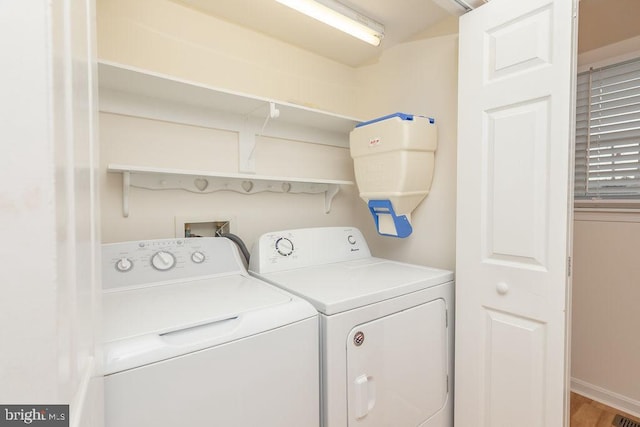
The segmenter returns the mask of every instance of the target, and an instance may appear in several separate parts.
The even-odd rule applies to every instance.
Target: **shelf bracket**
[[[131,184],[131,173],[128,171],[124,171],[122,177],[122,184],[123,186],[122,191],[122,195],[123,199],[122,200],[123,215],[126,219],[129,215],[129,195]]]
[[[253,124],[249,116],[246,116],[239,130],[239,171],[242,173],[255,173],[255,162],[256,136],[262,135],[270,119],[277,119],[280,115],[280,111],[274,102],[269,102],[269,112],[264,121],[261,128],[256,124]]]
[[[339,191],[340,187],[336,184],[330,184],[325,192],[325,214],[329,214],[331,210],[332,201]]]
[[[254,155],[256,147],[256,133],[254,127],[250,125],[249,121],[245,120],[238,133],[239,151],[239,171],[242,173],[255,173],[255,157]]]
[[[280,110],[279,110],[274,102],[269,102],[269,116],[268,118],[274,119],[279,117],[280,113]],[[265,123],[266,125],[266,120]]]

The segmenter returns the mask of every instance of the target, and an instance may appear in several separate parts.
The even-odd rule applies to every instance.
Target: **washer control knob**
[[[205,261],[205,257],[204,253],[200,252],[201,251],[197,251],[193,253],[192,252],[191,259],[194,263],[199,264],[203,263]]]
[[[282,237],[275,242],[275,248],[278,254],[282,256],[289,256],[293,253],[294,249],[294,247],[293,243],[290,239]]]
[[[347,239],[350,244],[353,245],[356,243],[356,238],[352,235],[348,235]]]
[[[170,269],[175,266],[176,261],[174,255],[169,252],[165,251],[159,251],[152,256],[151,261],[152,266],[156,269],[160,271],[165,271]]]
[[[133,267],[133,263],[129,258],[123,257],[118,260],[115,265],[116,270],[120,272],[126,272],[130,271]]]

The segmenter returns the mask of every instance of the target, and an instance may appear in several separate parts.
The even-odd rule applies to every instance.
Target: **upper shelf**
[[[264,118],[269,109],[269,103],[275,103],[280,113],[277,122],[304,126],[345,135],[346,136],[361,120],[290,103],[245,94],[226,90],[129,66],[106,61],[99,61],[98,65],[100,90],[105,89],[193,106],[222,111],[228,113],[249,117]],[[348,138],[345,138],[346,146],[348,146]]]
[[[131,186],[150,189],[181,189],[198,193],[228,190],[246,194],[261,192],[310,193],[325,193],[325,211],[329,212],[331,204],[341,185],[353,185],[352,181],[324,180],[266,176],[255,175],[254,152],[257,135],[343,147],[349,147],[349,133],[361,120],[290,103],[234,92],[153,72],[111,62],[100,61],[98,65],[100,94],[100,111],[108,112],[238,132],[239,160],[238,171],[247,173],[233,174],[109,164],[108,171],[123,173],[123,215],[129,216],[129,190]]]

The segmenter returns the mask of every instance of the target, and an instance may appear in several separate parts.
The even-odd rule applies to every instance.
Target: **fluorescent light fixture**
[[[469,3],[477,3],[479,0],[431,0],[436,4],[445,10],[456,16],[460,16],[474,9],[474,7]]]
[[[334,0],[275,0],[280,3],[298,11],[335,28],[349,34],[374,46],[379,46],[381,41],[384,36],[384,26],[377,22],[338,2]]]

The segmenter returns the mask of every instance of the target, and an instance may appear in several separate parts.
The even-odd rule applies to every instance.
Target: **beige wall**
[[[97,0],[98,11],[98,51],[100,59],[129,65],[217,87],[263,97],[300,104],[347,115],[353,111],[355,99],[355,75],[352,68],[219,19],[166,0]]]
[[[168,1],[98,0],[98,36],[99,58],[174,76],[220,88],[312,106],[338,113],[353,114],[355,71],[351,68]],[[336,197],[330,214],[324,214],[324,195],[263,193],[254,195],[245,195],[229,192],[194,194],[182,191],[155,191],[132,189],[130,201],[131,215],[127,218],[122,217],[121,174],[106,174],[106,164],[113,163],[219,172],[238,172],[238,133],[107,113],[100,114],[101,157],[102,225],[103,242],[169,237],[175,234],[175,216],[200,219],[232,219],[232,231],[244,238],[249,247],[261,233],[286,228],[353,224],[355,189],[344,187]],[[272,138],[258,138],[255,153],[256,173],[281,176],[353,180],[353,172],[348,149]]]
[[[590,51],[631,38],[640,36],[640,26],[637,21],[640,16],[640,2],[636,0],[581,0],[579,6],[579,22],[578,49],[579,53]]]
[[[640,369],[638,364],[640,315],[637,305],[640,300],[640,264],[637,260],[637,248],[640,241],[640,216],[632,211],[617,213],[594,211],[590,212],[577,212],[574,224],[572,318],[572,336],[571,355],[573,387],[580,392],[622,408],[633,413],[640,414]],[[592,66],[603,66],[640,56],[640,36],[580,54],[578,58],[580,72]]]
[[[597,68],[602,67],[617,63],[622,62],[640,57],[640,35],[632,38],[626,39],[607,46],[589,51],[578,55],[578,73],[588,71],[590,67]]]
[[[616,219],[607,218],[607,214],[595,214],[589,219],[579,216],[574,225],[573,327],[572,332],[572,377],[586,383],[626,397],[640,405],[640,368],[638,356],[640,352],[639,330],[640,326],[640,264],[638,260],[638,244],[640,240],[640,216],[636,214],[618,214]],[[636,222],[621,222],[631,219]]]
[[[355,197],[353,188],[343,187],[334,200],[331,213],[324,214],[324,195],[265,193],[248,195],[222,191],[208,194],[195,194],[179,190],[154,191],[132,188],[130,200],[130,217],[122,217],[121,174],[106,173],[106,166],[111,163],[223,172],[235,172],[237,167],[237,133],[105,113],[100,116],[101,156],[102,228],[103,242],[172,237],[175,229],[174,225],[175,217],[188,217],[200,220],[232,219],[232,232],[241,236],[250,248],[259,235],[268,231],[288,228],[352,224]],[[348,149],[259,137],[255,153],[257,173],[270,175],[352,180],[353,174]]]
[[[448,20],[415,40],[385,51],[379,61],[361,69],[353,69],[264,36],[167,1],[98,0],[99,59],[123,63],[227,89],[294,102],[356,117],[371,118],[397,111],[429,115],[436,118],[440,130],[434,181],[431,193],[413,214],[414,233],[407,240],[377,236],[365,203],[359,199],[355,188],[343,188],[334,201],[334,207],[329,215],[324,214],[322,195],[261,194],[249,196],[223,192],[199,195],[178,191],[156,192],[132,189],[130,218],[121,216],[120,175],[106,173],[106,164],[112,163],[231,172],[238,172],[238,142],[236,133],[101,113],[102,229],[104,242],[173,236],[175,216],[196,215],[232,217],[235,231],[251,244],[260,233],[283,228],[349,224],[359,226],[367,236],[375,255],[450,269],[454,269],[457,45],[457,20]],[[353,179],[352,163],[347,149],[273,139],[259,138],[256,150],[256,173],[335,179]]]
[[[358,70],[358,79],[364,87],[358,98],[358,117],[372,118],[395,112],[422,114],[435,118],[438,126],[438,147],[436,154],[434,177],[430,193],[412,214],[413,235],[403,239],[376,235],[372,219],[363,200],[358,205],[359,218],[368,216],[364,223],[360,225],[375,255],[398,260],[454,270],[455,264],[456,135],[457,121],[457,34],[449,34],[410,42],[387,49],[377,63]],[[450,30],[455,32],[455,25],[449,25]]]

